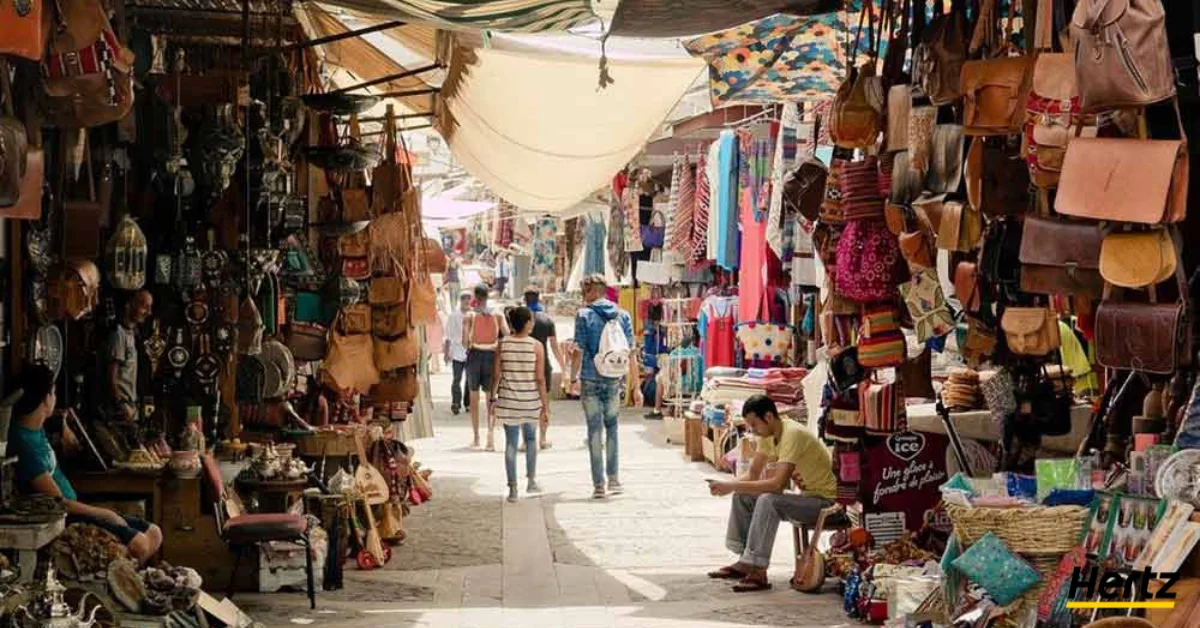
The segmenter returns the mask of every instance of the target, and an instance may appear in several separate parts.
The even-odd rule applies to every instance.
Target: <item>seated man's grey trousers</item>
[[[726,548],[741,555],[740,562],[746,565],[762,568],[768,567],[780,520],[794,521],[811,525],[815,525],[821,510],[832,505],[832,501],[824,498],[806,495],[769,493],[758,495],[733,494],[731,502],[731,509],[727,531]]]

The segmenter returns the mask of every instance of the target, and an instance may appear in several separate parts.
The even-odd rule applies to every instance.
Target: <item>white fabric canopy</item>
[[[561,213],[601,188],[641,150],[677,102],[706,66],[697,59],[609,59],[610,71],[617,83],[598,91],[598,57],[550,56],[482,48],[464,53],[458,49],[447,85],[443,86],[444,117],[441,126],[455,159],[500,197],[525,211]]]

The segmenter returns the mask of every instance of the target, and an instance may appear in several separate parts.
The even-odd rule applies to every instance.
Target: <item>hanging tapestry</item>
[[[697,191],[695,181],[695,167],[688,163],[688,159],[683,157],[679,183],[678,201],[675,207],[674,215],[669,218],[668,239],[668,250],[677,256],[677,260],[681,262],[689,261],[693,250],[692,244],[693,217],[695,209]]]
[[[831,99],[846,74],[846,59],[851,51],[843,47],[850,42],[847,32],[856,31],[862,3],[858,0],[849,4],[848,10],[807,17],[776,14],[732,29],[695,38],[683,43],[689,53],[706,61],[709,67],[711,97],[714,104],[729,102],[758,102],[773,103],[806,99]],[[859,64],[867,60],[868,29],[864,27],[860,33]]]
[[[641,237],[640,206],[640,201],[638,187],[632,185],[626,188],[622,197],[621,208],[623,215],[623,223],[624,251],[628,253],[639,252],[643,250],[643,245]]]
[[[607,245],[609,266],[613,276],[619,278],[624,276],[628,267],[629,256],[625,252],[626,237],[624,232],[628,229],[625,219],[625,214],[623,202],[614,196],[610,201],[609,221],[607,235]]]
[[[535,280],[540,281],[553,277],[557,250],[558,220],[551,218],[543,218],[535,223],[534,227],[531,274]]]

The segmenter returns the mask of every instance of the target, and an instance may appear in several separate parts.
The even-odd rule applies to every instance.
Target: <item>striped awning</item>
[[[564,31],[597,21],[598,17],[592,10],[590,0],[323,0],[331,4],[376,17],[424,23],[450,29],[484,30],[531,33]]]

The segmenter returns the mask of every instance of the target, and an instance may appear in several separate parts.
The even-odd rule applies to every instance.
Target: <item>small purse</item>
[[[1099,272],[1105,281],[1119,287],[1141,289],[1153,286],[1170,278],[1175,273],[1178,256],[1173,239],[1166,229],[1159,228],[1148,231],[1134,232],[1115,232],[1105,235],[1100,248]]]
[[[1061,339],[1057,318],[1052,310],[1044,307],[1007,307],[1001,319],[1001,328],[1005,334],[1006,343],[1010,351],[1018,355],[1037,356],[1046,356],[1060,347]]]
[[[387,374],[381,377],[381,381],[371,389],[371,395],[374,400],[389,403],[413,403],[419,394],[419,381],[416,368],[409,367]]]
[[[954,330],[954,320],[947,306],[941,284],[934,269],[921,269],[913,274],[912,280],[900,286],[900,291],[913,322],[914,331],[919,342],[924,342],[932,338],[944,336]]]

